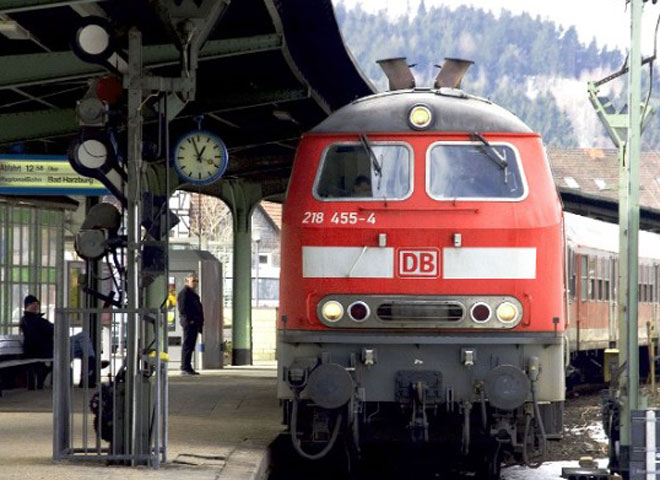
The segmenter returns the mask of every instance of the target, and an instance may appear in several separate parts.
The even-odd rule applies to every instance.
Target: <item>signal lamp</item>
[[[470,314],[473,321],[477,323],[483,323],[487,322],[490,318],[491,314],[491,309],[489,305],[482,302],[480,302],[475,304],[471,307]]]
[[[425,129],[431,124],[432,118],[432,114],[430,110],[427,106],[421,105],[416,105],[411,108],[409,115],[409,122],[412,128],[419,130]]]
[[[496,315],[499,320],[504,323],[510,323],[514,321],[518,316],[518,309],[513,303],[509,302],[503,302],[498,306],[496,311]]]
[[[356,301],[348,307],[348,312],[349,316],[353,321],[357,322],[361,322],[365,320],[369,316],[370,310],[367,304],[361,301]]]
[[[327,321],[331,322],[335,322],[341,319],[344,313],[344,309],[342,305],[336,301],[332,300],[325,303],[322,307],[321,311],[322,315]]]

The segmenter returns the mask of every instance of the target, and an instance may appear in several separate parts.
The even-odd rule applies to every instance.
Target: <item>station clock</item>
[[[228,152],[224,143],[216,134],[203,130],[194,130],[183,135],[178,141],[173,151],[173,163],[178,174],[183,181],[195,185],[208,185],[218,180],[224,173],[228,165]]]

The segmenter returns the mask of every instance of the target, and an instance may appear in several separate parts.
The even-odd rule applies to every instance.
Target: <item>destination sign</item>
[[[8,155],[0,154],[0,194],[12,195],[72,195],[95,196],[105,195],[109,193],[103,184],[97,180],[83,176],[74,171],[69,162],[68,158],[64,156],[58,156]]]

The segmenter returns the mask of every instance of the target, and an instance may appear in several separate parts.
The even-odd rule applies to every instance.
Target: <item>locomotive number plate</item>
[[[335,212],[331,215],[327,215],[323,212],[307,211],[303,214],[302,224],[320,224],[329,223],[337,225],[354,225],[363,223],[372,224],[376,224],[376,217],[375,213],[364,215],[357,212]]]

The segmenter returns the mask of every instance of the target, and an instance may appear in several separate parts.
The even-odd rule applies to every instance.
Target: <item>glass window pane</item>
[[[29,259],[31,243],[30,226],[28,225],[22,225],[21,250],[21,265],[30,265],[30,257]]]
[[[12,229],[12,243],[13,247],[12,252],[12,263],[15,265],[20,265],[21,261],[21,246],[22,242],[21,237],[21,226],[14,226]]]
[[[0,223],[0,265],[3,265],[7,263],[7,245],[8,241],[5,227],[4,223]]]
[[[49,237],[50,246],[49,257],[49,261],[48,266],[57,266],[57,258],[58,260],[57,249],[58,239],[59,237],[57,229],[51,228],[51,233]]]
[[[322,199],[345,198],[359,198],[368,199],[372,198],[401,199],[407,197],[411,190],[411,182],[410,169],[411,157],[409,149],[403,145],[387,144],[380,144],[374,141],[371,145],[373,156],[369,154],[365,146],[358,144],[352,144],[332,145],[327,151],[322,163],[318,183],[316,187],[316,195]]]
[[[40,265],[44,266],[49,265],[49,234],[50,228],[41,226],[40,229],[41,236],[40,249],[41,261]]]
[[[443,144],[432,147],[430,157],[428,185],[429,194],[435,199],[453,199],[457,198],[468,199],[478,198],[513,199],[522,197],[525,192],[516,155],[511,147],[493,144],[489,147],[482,144],[467,144],[451,145]]]
[[[21,317],[23,312],[23,300],[25,296],[29,294],[29,286],[22,284],[16,284],[12,285],[11,314],[11,319],[12,323],[19,323]]]

